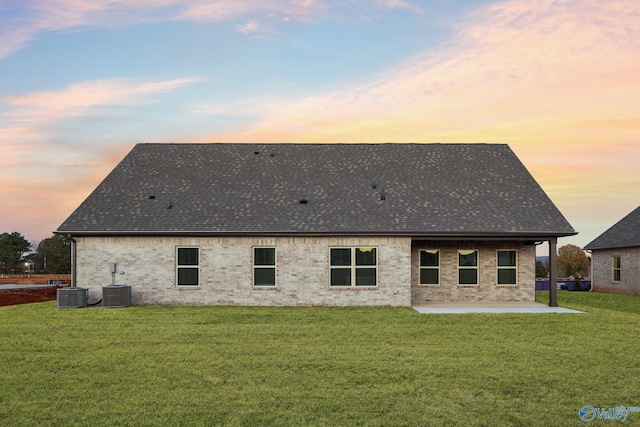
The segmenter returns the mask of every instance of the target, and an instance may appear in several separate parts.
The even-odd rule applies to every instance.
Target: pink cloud
[[[107,27],[119,27],[145,23],[172,21],[196,21],[213,22],[235,20],[245,20],[249,23],[239,26],[240,31],[250,33],[255,29],[252,22],[262,28],[279,22],[298,21],[309,21],[316,18],[336,18],[364,13],[373,7],[378,9],[401,8],[414,11],[420,11],[416,7],[407,2],[399,0],[378,0],[372,3],[362,2],[333,3],[326,0],[274,0],[270,1],[254,0],[128,0],[114,1],[110,0],[26,0],[20,3],[20,19],[3,19],[0,15],[0,59],[23,48],[40,33],[48,31],[61,31],[88,26]]]
[[[25,146],[17,142],[19,141],[31,139],[39,135],[37,128],[26,126],[20,126],[18,127],[12,127],[0,128],[0,142],[6,141],[6,144],[0,145],[0,154],[7,155],[11,152],[15,152],[16,148]]]
[[[243,33],[249,34],[250,33],[255,33],[259,31],[259,26],[255,21],[251,21],[244,24],[238,25],[237,27],[237,31]]]
[[[120,80],[108,80],[77,83],[61,91],[52,91],[5,97],[0,99],[0,101],[15,108],[6,115],[16,122],[24,122],[61,119],[67,117],[74,117],[87,114],[97,107],[112,106],[126,106],[137,105],[150,102],[150,96],[159,93],[170,91],[200,80],[196,78],[181,78],[172,80],[137,83]]]
[[[396,8],[403,9],[407,9],[419,13],[421,12],[421,9],[417,6],[409,2],[404,1],[400,0],[378,0],[376,3],[381,7],[392,9]]]

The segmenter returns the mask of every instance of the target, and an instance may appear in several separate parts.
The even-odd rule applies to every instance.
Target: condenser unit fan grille
[[[118,308],[131,306],[131,286],[121,285],[112,285],[103,287],[103,299],[102,301],[103,307]]]
[[[87,306],[88,293],[88,289],[76,287],[70,288],[59,288],[57,291],[57,304],[58,308],[81,308]]]

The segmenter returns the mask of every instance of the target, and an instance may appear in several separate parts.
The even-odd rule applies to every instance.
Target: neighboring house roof
[[[584,249],[589,250],[606,249],[628,247],[640,246],[640,207],[638,207],[587,245]]]
[[[75,235],[104,234],[301,234],[487,236],[503,235],[534,236],[563,236],[577,234],[507,145],[494,144],[243,144],[212,143],[208,144],[138,144],[59,228],[57,232]],[[384,188],[385,201],[380,199]]]

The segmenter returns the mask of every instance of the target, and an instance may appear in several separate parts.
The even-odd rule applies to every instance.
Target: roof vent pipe
[[[380,194],[380,200],[386,200],[385,190],[386,189],[382,188]]]
[[[308,202],[307,198],[301,198],[299,201],[300,204],[307,204]]]
[[[377,185],[376,181],[373,181],[372,185],[372,189],[377,189]]]

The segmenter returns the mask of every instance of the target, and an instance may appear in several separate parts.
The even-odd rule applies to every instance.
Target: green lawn
[[[257,425],[486,426],[540,425],[551,426],[584,425],[577,413],[582,404],[600,408],[640,406],[640,297],[560,291],[558,297],[559,305],[589,312],[585,314],[496,314],[424,315],[407,308],[355,308],[153,307],[58,309],[54,302],[0,308],[0,426],[62,426]],[[630,413],[624,425],[640,425],[640,413]],[[590,425],[618,425],[620,421],[595,419]],[[539,301],[548,301],[548,295],[539,293]]]

